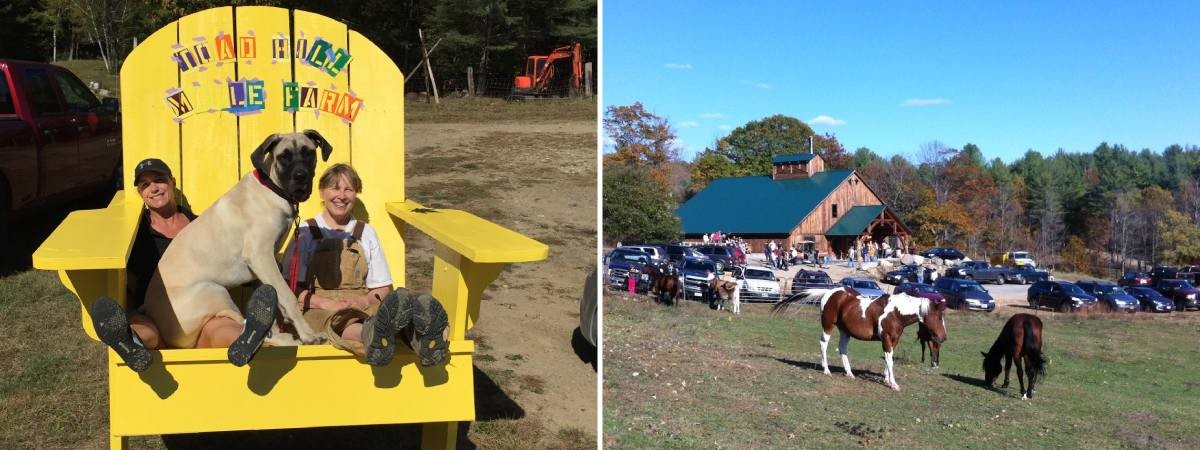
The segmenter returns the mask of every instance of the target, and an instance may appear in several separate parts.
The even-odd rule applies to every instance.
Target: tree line
[[[547,54],[555,47],[575,42],[583,43],[587,61],[595,61],[597,42],[597,8],[595,0],[349,0],[339,1],[317,0],[9,0],[0,10],[0,57],[45,61],[83,57],[103,59],[110,72],[115,73],[135,42],[184,15],[219,6],[241,6],[262,5],[305,10],[340,20],[366,36],[387,53],[406,72],[421,60],[423,50],[416,30],[424,29],[428,47],[441,40],[431,56],[432,64],[439,80],[460,80],[459,86],[465,85],[465,70],[470,65],[478,74],[490,73],[509,78],[523,70],[527,55]]]
[[[828,169],[855,168],[878,196],[904,220],[919,247],[954,246],[976,259],[1011,250],[1033,250],[1040,263],[1108,277],[1116,270],[1142,268],[1157,264],[1200,264],[1200,147],[1173,145],[1158,151],[1102,142],[1089,153],[1072,153],[1059,149],[1047,155],[1032,148],[1014,162],[985,158],[981,148],[968,142],[957,148],[932,140],[909,154],[900,153],[886,158],[865,146],[848,153],[833,134],[819,135],[800,120],[782,114],[754,120],[720,138],[689,161],[681,161],[672,145],[675,136],[667,120],[650,113],[640,104],[608,107],[603,122],[613,146],[605,156],[605,240],[648,238],[670,240],[679,238],[678,220],[630,226],[631,208],[645,205],[618,196],[635,195],[656,198],[655,208],[673,209],[718,177],[769,175],[773,155],[814,151],[826,160]],[[610,200],[609,183],[627,182],[631,174],[645,174],[637,192],[615,191]],[[619,212],[625,222],[609,222],[610,207]]]

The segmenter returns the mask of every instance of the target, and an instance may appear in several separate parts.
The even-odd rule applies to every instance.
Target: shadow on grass
[[[773,358],[778,361],[787,364],[800,368],[813,370],[819,372],[824,372],[820,364],[809,362],[791,360],[784,358]],[[852,369],[855,377],[878,382],[883,383],[884,379],[883,375],[878,373],[861,369]],[[830,370],[833,375],[844,376],[844,368],[841,366],[835,366],[831,365]]]
[[[975,378],[958,374],[942,374],[943,377],[969,385],[995,392],[1001,392],[1000,390],[987,384],[984,379]]]
[[[266,448],[329,449],[336,448],[373,449],[413,449],[420,448],[422,424],[404,424],[400,425],[375,425],[273,430],[257,430],[166,435],[162,436],[163,445],[170,449],[210,448],[260,450]],[[483,371],[474,367],[475,385],[476,421],[525,418],[526,412]],[[337,414],[336,395],[325,394],[314,393],[311,408],[323,414]],[[469,422],[460,422],[458,430],[457,448],[474,449],[477,445],[468,439]],[[263,415],[274,414],[302,414],[298,412],[272,411],[263,411]],[[404,408],[404,404],[398,404],[397,408]]]

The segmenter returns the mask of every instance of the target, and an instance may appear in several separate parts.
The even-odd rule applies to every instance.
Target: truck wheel
[[[998,283],[999,285],[1003,285],[1007,283],[1007,280],[1005,276],[1004,275],[1000,275],[998,279]]]
[[[1035,311],[1040,309],[1040,307],[1039,302],[1035,299],[1029,299],[1028,302],[1030,307],[1035,310]]]

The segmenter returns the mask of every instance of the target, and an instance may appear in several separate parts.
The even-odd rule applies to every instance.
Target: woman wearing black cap
[[[100,297],[93,305],[92,316],[95,327],[102,341],[114,349],[135,372],[145,370],[152,361],[148,349],[159,349],[161,345],[158,329],[149,317],[137,311],[143,302],[147,288],[161,256],[174,237],[197,216],[189,210],[179,205],[175,197],[175,181],[169,168],[162,160],[152,158],[141,161],[134,169],[134,184],[145,205],[127,265],[127,307],[123,308],[109,297]]]

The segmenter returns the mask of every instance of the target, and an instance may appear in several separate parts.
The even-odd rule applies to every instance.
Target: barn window
[[[837,218],[838,216],[838,205],[836,204],[832,204],[832,216],[833,218]]]

